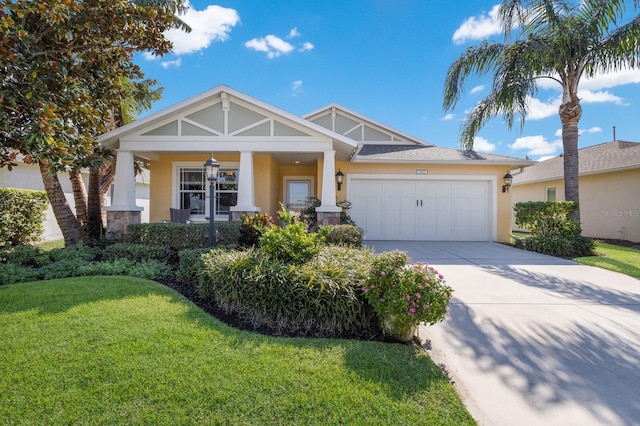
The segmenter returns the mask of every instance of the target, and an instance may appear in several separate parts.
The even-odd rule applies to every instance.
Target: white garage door
[[[354,178],[350,180],[348,198],[352,202],[351,215],[356,224],[365,230],[367,240],[429,240],[452,241],[492,241],[492,221],[490,195],[490,181],[474,180],[386,180]]]

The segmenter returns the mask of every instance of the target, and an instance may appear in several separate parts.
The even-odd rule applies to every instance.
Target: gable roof
[[[408,144],[434,146],[416,137],[407,134],[335,103],[332,103],[302,116],[303,118],[362,143],[403,144]]]
[[[177,103],[162,110],[101,135],[96,140],[109,148],[116,148],[119,139],[135,134],[147,129],[151,129],[155,126],[161,126],[170,118],[195,109],[200,106],[205,107],[213,101],[228,95],[236,98],[262,110],[267,111],[285,121],[304,128],[332,139],[342,145],[344,150],[354,151],[358,144],[353,140],[281,109],[240,92],[225,85],[219,85],[207,91]]]
[[[354,161],[359,162],[386,162],[395,161],[429,163],[466,164],[471,164],[475,163],[517,166],[528,166],[534,163],[530,160],[493,154],[480,153],[473,151],[461,151],[456,149],[433,146],[433,145],[420,146],[412,145],[364,145],[359,152]]]
[[[578,153],[579,163],[579,175],[585,175],[610,172],[628,169],[640,168],[640,143],[624,141],[613,141],[579,149]],[[513,175],[513,185],[560,179],[564,177],[563,156],[557,156],[526,168],[520,173]]]

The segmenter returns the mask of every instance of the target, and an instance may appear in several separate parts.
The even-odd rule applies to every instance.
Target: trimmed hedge
[[[553,202],[520,202],[515,204],[515,223],[524,229],[530,231],[531,235],[516,239],[515,246],[521,249],[559,256],[589,256],[595,254],[596,242],[591,239],[581,236],[580,224],[570,218],[579,206],[575,202],[563,201]]]
[[[6,188],[0,188],[0,245],[10,245],[14,246],[38,241],[44,229],[43,225],[45,217],[45,213],[49,204],[46,192]]]
[[[202,256],[204,268],[199,285],[200,295],[212,300],[229,313],[236,313],[257,328],[266,327],[276,334],[304,336],[330,337],[352,335],[375,335],[377,324],[373,310],[363,297],[361,289],[368,276],[374,254],[368,250],[328,245],[322,246],[318,256],[303,264],[290,264],[284,263],[271,256],[264,256],[259,249],[225,251],[218,248]]]
[[[127,226],[128,240],[129,243],[162,246],[167,246],[176,250],[200,248],[205,248],[209,246],[209,223],[192,223],[188,224],[178,223],[144,223],[142,224],[132,224]],[[217,233],[216,245],[225,246],[236,246],[242,222],[215,222],[215,229]]]

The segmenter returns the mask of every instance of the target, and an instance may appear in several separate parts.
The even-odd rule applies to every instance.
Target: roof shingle
[[[513,157],[492,154],[480,153],[473,151],[461,151],[456,149],[425,145],[422,146],[410,145],[364,144],[356,157],[356,161],[390,161],[441,162],[487,163],[508,164],[516,166],[522,165],[522,166],[534,164],[529,160]]]
[[[640,143],[623,141],[613,141],[579,149],[579,175],[609,172],[617,170],[633,168],[640,168]],[[526,168],[520,173],[514,175],[513,180],[514,185],[548,180],[561,179],[564,175],[563,156],[557,156]]]

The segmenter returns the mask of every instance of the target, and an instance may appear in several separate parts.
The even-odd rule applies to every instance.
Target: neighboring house
[[[10,171],[6,168],[0,168],[0,187],[34,190],[39,190],[44,191],[44,186],[38,165],[28,164],[20,162]],[[149,203],[149,175],[147,170],[140,175],[136,177],[135,185],[136,191],[136,203],[146,209],[141,216],[141,221],[149,221],[148,209]],[[63,237],[52,209],[50,205],[46,212],[43,233],[41,237],[41,241],[48,241],[62,239]],[[65,198],[75,214],[75,204],[70,181],[67,173],[59,173],[58,178],[65,194]],[[83,174],[84,184],[88,184],[89,176],[88,172]]]
[[[619,141],[615,141],[579,149],[579,185],[581,225],[584,235],[596,238],[629,240],[635,242],[640,242],[640,143]],[[564,200],[564,172],[562,155],[523,169],[522,173],[513,172],[512,203],[523,201],[547,201]]]
[[[340,209],[335,202],[346,199],[352,203],[351,216],[371,240],[450,240],[509,241],[511,208],[509,194],[502,193],[503,177],[512,168],[533,164],[530,160],[437,147],[337,105],[330,105],[300,117],[222,85],[101,136],[97,139],[109,148],[118,150],[118,158],[112,206],[107,208],[108,231],[113,238],[123,238],[127,223],[138,223],[141,208],[136,205],[133,181],[133,162],[136,157],[149,163],[153,178],[150,190],[150,222],[169,220],[170,208],[191,209],[191,221],[206,221],[209,216],[208,184],[203,165],[212,153],[221,166],[216,187],[215,220],[240,220],[242,215],[263,212],[275,215],[281,202],[289,209],[302,208],[310,196],[322,199],[317,211],[320,224],[338,223]],[[343,175],[343,184],[336,184],[339,175]]]

